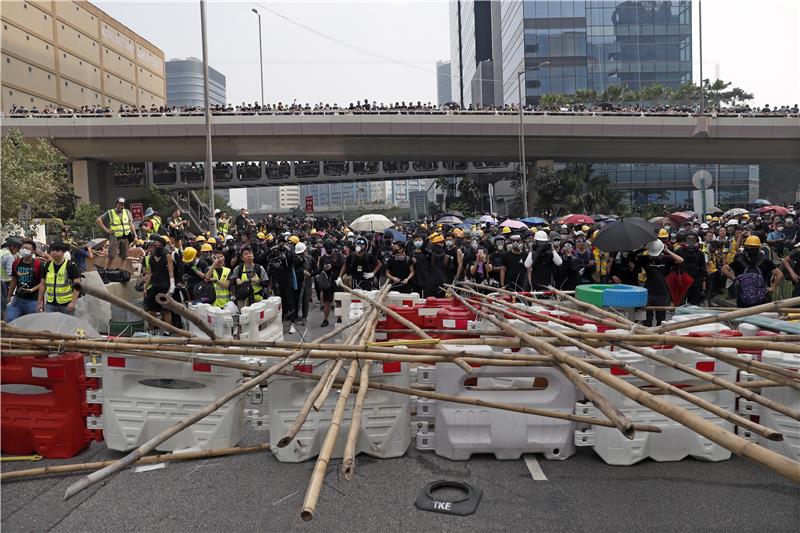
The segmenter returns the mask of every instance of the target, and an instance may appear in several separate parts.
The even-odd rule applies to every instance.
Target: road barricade
[[[283,340],[282,306],[280,297],[272,296],[250,306],[246,306],[241,309],[239,317],[240,339],[260,341],[268,341]]]

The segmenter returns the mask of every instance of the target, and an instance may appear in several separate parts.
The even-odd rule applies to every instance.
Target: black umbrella
[[[597,237],[592,243],[601,250],[607,252],[612,252],[633,251],[656,239],[658,235],[658,226],[643,219],[635,217],[621,219],[616,222],[610,223],[600,230]]]
[[[464,214],[462,212],[458,211],[447,211],[449,212],[442,213],[441,217],[449,216],[453,216],[462,219],[466,218]]]

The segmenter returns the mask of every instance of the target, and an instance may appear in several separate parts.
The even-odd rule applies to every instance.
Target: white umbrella
[[[357,231],[382,231],[395,225],[386,216],[379,214],[367,214],[361,216],[354,220],[349,225],[350,229]]]

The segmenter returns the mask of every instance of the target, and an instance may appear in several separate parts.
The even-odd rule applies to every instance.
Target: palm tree
[[[749,93],[738,87],[735,87],[726,93],[726,98],[725,102],[735,106],[737,101],[741,102],[745,102],[753,99],[754,97],[753,93]]]
[[[620,212],[622,197],[621,192],[610,189],[610,182],[606,173],[594,173],[591,164],[577,163],[570,163],[564,168],[552,173],[546,173],[537,177],[536,183],[539,196],[538,208],[543,209],[548,209],[556,215],[561,215],[571,213]]]
[[[704,90],[708,95],[709,102],[715,107],[719,106],[720,102],[725,100],[725,90],[733,83],[729,82],[725,82],[717,78],[712,84],[707,78],[704,82]]]

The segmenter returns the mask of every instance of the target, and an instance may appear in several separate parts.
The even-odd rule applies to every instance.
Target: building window
[[[32,67],[29,66],[28,69],[29,72],[32,72]]]
[[[49,45],[47,45],[45,46],[46,50],[49,50]]]
[[[82,61],[79,61],[79,65],[82,66],[83,62],[82,64]]]
[[[62,26],[62,30],[66,29],[64,28],[66,27],[62,24],[61,28]]]
[[[63,54],[63,58],[66,58],[66,54],[64,52]]]
[[[84,92],[84,88],[83,88],[80,89],[82,94]]]
[[[10,96],[13,95],[13,91],[9,90],[9,94]]]
[[[30,36],[26,35],[26,40],[30,41],[28,40],[30,40]]]
[[[47,76],[48,80],[52,79],[51,78],[51,76],[49,73]]]
[[[64,83],[65,86],[68,86],[68,82],[66,80]]]
[[[6,62],[9,63],[11,62],[10,58],[6,58]]]

